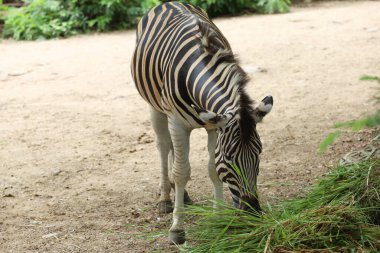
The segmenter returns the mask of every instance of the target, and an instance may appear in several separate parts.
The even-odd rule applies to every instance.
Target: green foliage
[[[270,211],[260,216],[254,216],[244,211],[220,203],[220,209],[215,210],[211,207],[197,206],[189,206],[187,212],[198,218],[194,227],[189,230],[189,236],[195,245],[182,249],[187,252],[307,252],[378,252],[380,248],[380,232],[379,221],[380,199],[379,195],[380,189],[380,159],[347,167],[338,167],[321,180],[302,198],[287,201],[276,206],[269,206]]]
[[[285,203],[285,207],[292,210],[294,212],[299,212],[305,209],[313,207],[322,207],[328,205],[352,205],[363,209],[363,212],[372,224],[380,225],[380,159],[376,160],[372,160],[349,166],[338,166],[323,178],[315,185],[310,190],[306,197],[288,202]]]
[[[363,75],[360,79],[360,80],[369,81],[378,81],[380,84],[380,78],[376,76]]]
[[[270,14],[279,13],[284,13],[289,12],[290,4],[291,6],[291,1],[289,0],[259,0],[257,4],[258,11],[262,13]]]
[[[329,134],[321,143],[319,149],[322,153],[326,151],[329,145],[330,145],[340,136],[341,132],[340,131],[336,131],[334,132]]]
[[[81,20],[75,15],[65,10],[59,1],[51,0],[36,0],[34,1],[27,1],[28,4],[22,8],[16,9],[12,9],[7,16],[5,21],[4,34],[5,37],[11,37],[17,40],[21,39],[32,40],[64,36],[75,34],[76,27],[79,25]]]
[[[376,76],[363,75],[360,79],[360,80],[367,81],[377,81],[380,85],[380,77]],[[375,94],[374,99],[378,102],[376,103],[380,103],[380,86],[375,90],[377,90],[376,95]]]
[[[145,1],[141,1],[141,6],[144,14],[146,12],[153,7],[162,3],[161,2],[160,0],[143,0]]]
[[[18,9],[10,10],[6,10],[7,15],[2,14],[2,9],[0,9],[0,18],[5,20],[3,36],[12,38],[18,40],[27,40],[46,39],[56,37],[62,37],[90,31],[104,31],[131,28],[135,26],[142,15],[148,10],[154,6],[167,1],[153,0],[101,0],[97,1],[91,0],[24,0],[26,5]],[[253,12],[257,9],[261,12],[266,13],[289,12],[290,0],[223,0],[219,1],[215,0],[181,0],[200,7],[207,11],[211,17],[226,15],[236,15],[249,12]]]
[[[8,6],[4,5],[2,5],[1,0],[0,1],[0,21],[4,21],[5,17],[9,11],[10,8]]]
[[[365,118],[352,121],[338,123],[336,124],[335,125],[336,128],[340,128],[344,127],[351,128],[352,131],[358,131],[363,129],[364,128],[372,128],[377,126],[380,125],[380,110],[375,113]]]
[[[8,8],[8,6],[4,5],[3,4],[3,0],[0,0],[0,10],[7,10]]]
[[[269,13],[267,14],[288,12],[291,4],[291,0],[219,0],[183,0],[180,2],[187,2],[202,8],[212,17],[220,16],[225,15],[236,15],[244,13],[249,13],[257,10],[262,13]]]
[[[5,37],[11,37],[17,40],[23,39],[27,40],[46,39],[56,37],[61,37],[91,31],[102,31],[122,29],[134,27],[144,12],[159,2],[158,0],[146,0],[142,1],[134,0],[102,0],[98,1],[88,0],[64,0],[60,1],[54,0],[25,0],[26,4],[24,7],[10,11],[5,20],[5,25],[3,35]]]
[[[201,8],[207,12],[211,17],[226,15],[235,15],[243,13],[252,12],[256,9],[257,0],[254,1],[250,0],[223,0],[219,1],[215,0],[182,0],[182,2],[190,3]]]
[[[88,0],[66,0],[66,7],[73,12],[77,12],[83,15],[86,26],[85,25],[84,30],[90,30],[103,31],[121,29],[129,28],[137,24],[138,20],[145,10],[150,8],[156,1],[118,0],[102,0],[98,1]]]

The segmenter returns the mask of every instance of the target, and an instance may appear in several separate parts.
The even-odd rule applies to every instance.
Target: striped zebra
[[[183,222],[184,216],[183,212],[184,202],[191,201],[186,192],[185,187],[190,177],[189,148],[189,136],[193,128],[205,128],[208,134],[208,149],[209,155],[208,172],[213,185],[213,197],[218,200],[223,200],[223,182],[227,183],[232,195],[234,205],[246,210],[251,208],[261,210],[256,193],[256,181],[259,170],[259,155],[263,148],[255,126],[271,110],[273,103],[272,97],[267,95],[256,107],[244,89],[249,78],[239,65],[226,39],[203,10],[189,4],[174,2],[168,2],[153,8],[144,15],[138,24],[136,45],[131,64],[132,76],[139,93],[150,106],[151,122],[155,132],[157,145],[161,159],[161,168],[159,212],[173,212],[173,223],[169,231],[169,242],[181,245],[185,240]],[[171,181],[175,184],[175,203],[173,211],[170,197]]]

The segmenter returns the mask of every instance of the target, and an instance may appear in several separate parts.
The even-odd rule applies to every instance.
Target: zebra
[[[173,244],[181,244],[185,242],[184,217],[184,202],[190,202],[185,187],[190,177],[189,148],[189,135],[194,128],[205,128],[208,135],[208,150],[209,156],[208,173],[213,185],[213,195],[216,200],[223,200],[223,181],[228,185],[235,206],[245,210],[260,210],[256,187],[259,170],[259,156],[262,150],[262,144],[255,126],[271,111],[273,104],[273,96],[267,96],[259,103],[255,103],[248,95],[245,89],[248,77],[232,52],[230,44],[203,10],[190,4],[175,2],[167,2],[153,8],[142,17],[138,24],[136,32],[136,44],[131,63],[131,70],[133,79],[140,95],[150,106],[151,123],[156,135],[156,142],[161,160],[160,197],[158,204],[159,212],[166,213],[173,211],[173,222],[169,232],[169,241]],[[174,183],[175,197],[174,212],[170,197],[171,179]]]

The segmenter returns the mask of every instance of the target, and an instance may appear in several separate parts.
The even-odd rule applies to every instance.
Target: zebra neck
[[[234,157],[236,157],[236,154],[241,147],[241,136],[240,134],[238,120],[234,119],[225,127],[220,129],[216,148],[216,152],[217,156],[223,156],[223,159],[228,163],[234,163]]]
[[[233,113],[238,111],[240,107],[240,88],[238,84],[239,77],[234,70],[236,64],[222,64],[215,69],[214,69],[213,73],[206,78],[200,79],[200,82],[194,84],[192,91],[193,91],[193,97],[201,108],[210,111],[220,114]]]

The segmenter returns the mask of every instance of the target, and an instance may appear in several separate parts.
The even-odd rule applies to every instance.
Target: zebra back
[[[142,97],[156,109],[167,114],[174,114],[192,127],[216,127],[202,121],[197,113],[190,105],[194,105],[200,109],[212,111],[216,113],[225,113],[234,109],[239,106],[239,91],[246,81],[246,75],[238,65],[227,40],[203,10],[188,4],[169,2],[151,9],[141,20],[137,28],[136,48],[132,62],[132,74],[139,92]]]

